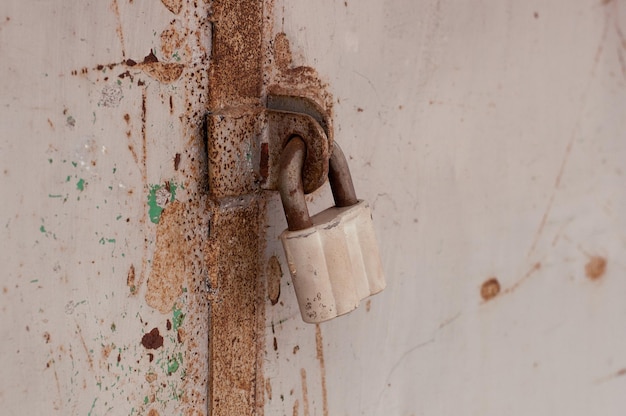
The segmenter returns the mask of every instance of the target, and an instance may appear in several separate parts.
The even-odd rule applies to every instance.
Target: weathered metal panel
[[[207,2],[157,1],[69,1],[25,2],[6,0],[0,6],[0,75],[1,178],[4,201],[0,206],[1,232],[0,355],[0,413],[5,415],[40,414],[75,415],[207,415],[208,352],[208,304],[204,247],[210,215],[205,198],[206,156],[204,118],[206,111],[210,32]]]
[[[266,316],[266,415],[432,415],[621,414],[626,406],[626,337],[622,326],[626,315],[624,270],[626,254],[626,194],[624,186],[626,82],[625,45],[626,5],[618,0],[598,2],[580,1],[526,2],[506,1],[276,1],[276,31],[284,31],[291,44],[296,65],[313,65],[334,94],[335,138],[348,157],[358,196],[371,202],[388,283],[387,289],[351,314],[314,327],[302,322],[277,235],[286,227],[278,198],[270,199],[267,255],[269,294]],[[313,194],[313,212],[331,203],[328,189]]]

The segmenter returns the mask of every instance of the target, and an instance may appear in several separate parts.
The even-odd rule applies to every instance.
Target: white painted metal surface
[[[358,195],[371,203],[388,284],[387,289],[356,311],[315,327],[302,322],[284,259],[280,299],[267,307],[266,415],[619,415],[626,407],[625,259],[626,255],[626,191],[623,183],[626,158],[626,4],[618,0],[529,2],[523,1],[280,1],[275,2],[276,31],[285,30],[298,64],[313,66],[328,82],[335,99],[335,137],[348,156]],[[267,255],[284,258],[277,237],[285,226],[278,198],[271,200]],[[312,197],[318,210],[331,204],[328,188]]]
[[[207,230],[206,214],[187,201],[197,198],[198,154],[202,154],[203,92],[210,33],[197,16],[206,16],[208,6],[176,1],[3,1],[0,6],[0,180],[2,184],[0,247],[0,415],[206,415],[207,339],[194,333],[206,333],[208,316],[196,249]]]

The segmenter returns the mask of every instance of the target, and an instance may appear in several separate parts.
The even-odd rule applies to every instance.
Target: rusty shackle
[[[290,231],[302,230],[313,226],[306,203],[302,179],[302,175],[306,154],[306,144],[300,136],[293,136],[284,148],[280,158],[280,169],[278,186],[288,225]],[[329,167],[328,178],[336,207],[346,207],[354,205],[358,202],[347,162],[343,153],[338,144],[335,141],[329,161]]]

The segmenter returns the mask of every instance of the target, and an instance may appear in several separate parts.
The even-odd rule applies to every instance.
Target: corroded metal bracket
[[[301,137],[306,146],[306,153],[302,175],[303,188],[305,193],[311,193],[324,184],[328,176],[329,162],[332,146],[332,128],[330,116],[315,102],[305,97],[269,95],[267,99],[266,119],[267,127],[261,141],[261,152],[259,173],[261,180],[261,188],[269,190],[277,190],[280,166],[280,156],[288,141],[295,136]]]

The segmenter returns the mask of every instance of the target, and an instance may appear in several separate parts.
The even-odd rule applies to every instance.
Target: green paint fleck
[[[88,416],[91,416],[93,411],[95,407],[95,404],[98,398],[96,397],[93,402],[90,410],[88,413]]]
[[[121,84],[122,84],[120,80],[118,78],[117,83],[118,84],[116,85],[121,86]]]
[[[38,279],[34,279],[29,282],[31,283],[36,283],[40,281]]]
[[[173,330],[177,330],[182,324],[185,316],[180,309],[176,309],[176,304],[173,309],[173,318],[172,320]]]
[[[63,196],[60,194],[49,194],[48,197],[51,198],[60,198]]]
[[[51,165],[53,163],[53,159],[49,158],[48,160]]]
[[[77,162],[73,162],[72,160],[71,164],[75,167],[77,167]]]
[[[43,224],[42,226],[41,224],[40,228],[40,232],[45,233],[47,232]]]
[[[115,323],[112,323],[110,329],[111,327],[111,331],[114,332],[116,331],[116,327]]]
[[[118,215],[116,218],[116,220],[120,220],[122,217],[122,215]]]
[[[148,396],[145,396],[144,399],[144,404],[148,404],[149,400]]]
[[[167,370],[169,375],[170,374],[175,373],[178,369],[179,367],[179,363],[176,358],[173,358],[168,361],[168,363]]]
[[[76,123],[76,121],[74,117],[70,115],[70,116],[67,117],[66,121],[69,126],[74,127]]]
[[[81,178],[77,183],[76,186],[78,190],[83,191],[84,189],[85,182],[84,179]]]
[[[110,243],[116,243],[116,239],[112,238],[108,239],[105,239],[103,236],[99,241],[99,242],[101,245],[105,245],[107,242]]]
[[[148,196],[149,216],[152,223],[158,224],[160,219],[161,214],[163,209],[157,202],[157,192],[162,188],[161,184],[151,185]],[[170,198],[170,202],[173,202],[175,200],[176,192],[178,186],[174,183],[170,183],[169,186]]]
[[[115,166],[112,171],[113,173],[114,174],[115,174],[117,169]]]
[[[71,175],[68,175],[66,178],[66,182],[69,182],[71,179]]]

